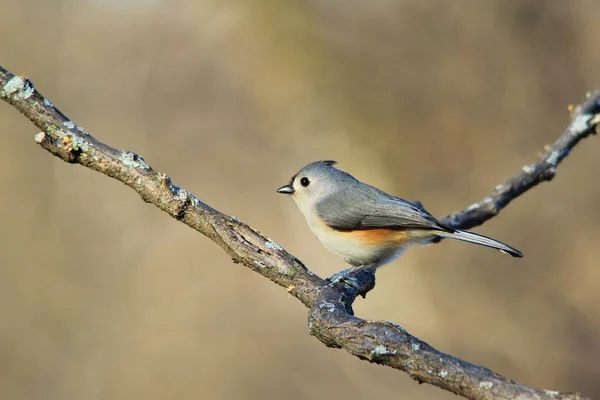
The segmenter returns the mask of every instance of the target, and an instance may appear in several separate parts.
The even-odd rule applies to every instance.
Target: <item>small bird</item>
[[[311,230],[328,250],[341,257],[354,268],[369,268],[374,270],[398,258],[408,246],[429,244],[445,237],[497,249],[514,257],[523,257],[522,253],[514,248],[491,238],[472,232],[455,229],[439,221],[422,207],[420,202],[413,202],[391,195],[358,180],[351,175],[334,167],[336,161],[317,161],[307,165],[291,178],[290,183],[279,188],[277,192],[291,196],[304,216]]]

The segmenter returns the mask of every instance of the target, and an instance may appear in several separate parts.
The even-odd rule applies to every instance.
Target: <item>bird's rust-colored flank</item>
[[[350,239],[364,245],[379,246],[379,247],[388,245],[401,246],[411,241],[412,237],[407,231],[397,230],[385,228],[379,229],[357,230],[339,232],[346,240]]]

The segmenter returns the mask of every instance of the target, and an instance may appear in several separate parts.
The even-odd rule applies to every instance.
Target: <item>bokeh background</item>
[[[78,124],[109,145],[141,153],[150,164],[218,210],[236,216],[275,240],[323,276],[346,267],[314,239],[292,202],[274,191],[304,164],[317,159],[335,159],[343,169],[390,192],[421,202],[437,216],[461,209],[489,194],[494,186],[532,161],[564,130],[570,118],[566,107],[600,85],[600,8],[590,1],[362,1],[96,0],[2,0],[0,16],[0,64],[14,73],[31,77],[37,88]],[[297,399],[366,398],[455,399],[453,395],[427,385],[418,385],[403,373],[361,361],[340,350],[328,349],[306,332],[307,310],[285,291],[231,260],[217,245],[145,203],[126,186],[79,166],[68,165],[34,145],[35,127],[5,103],[0,104],[0,188],[0,399]],[[556,179],[524,195],[479,230],[523,250],[525,258],[517,260],[477,246],[448,242],[412,251],[378,273],[378,287],[355,306],[361,318],[393,320],[435,347],[538,388],[577,391],[600,398],[600,310],[598,140],[593,138],[582,143],[560,167]]]

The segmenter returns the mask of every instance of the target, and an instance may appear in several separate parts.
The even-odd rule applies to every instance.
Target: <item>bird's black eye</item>
[[[300,179],[300,183],[303,187],[307,187],[310,183],[309,179],[307,177],[303,177]]]

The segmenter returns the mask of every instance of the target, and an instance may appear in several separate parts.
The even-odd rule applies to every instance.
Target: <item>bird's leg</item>
[[[356,266],[343,270],[328,277],[326,280],[332,284],[342,284],[349,287],[357,294],[354,295],[361,295],[364,299],[367,292],[374,288],[375,282],[375,275],[376,265],[363,265],[361,266]]]

